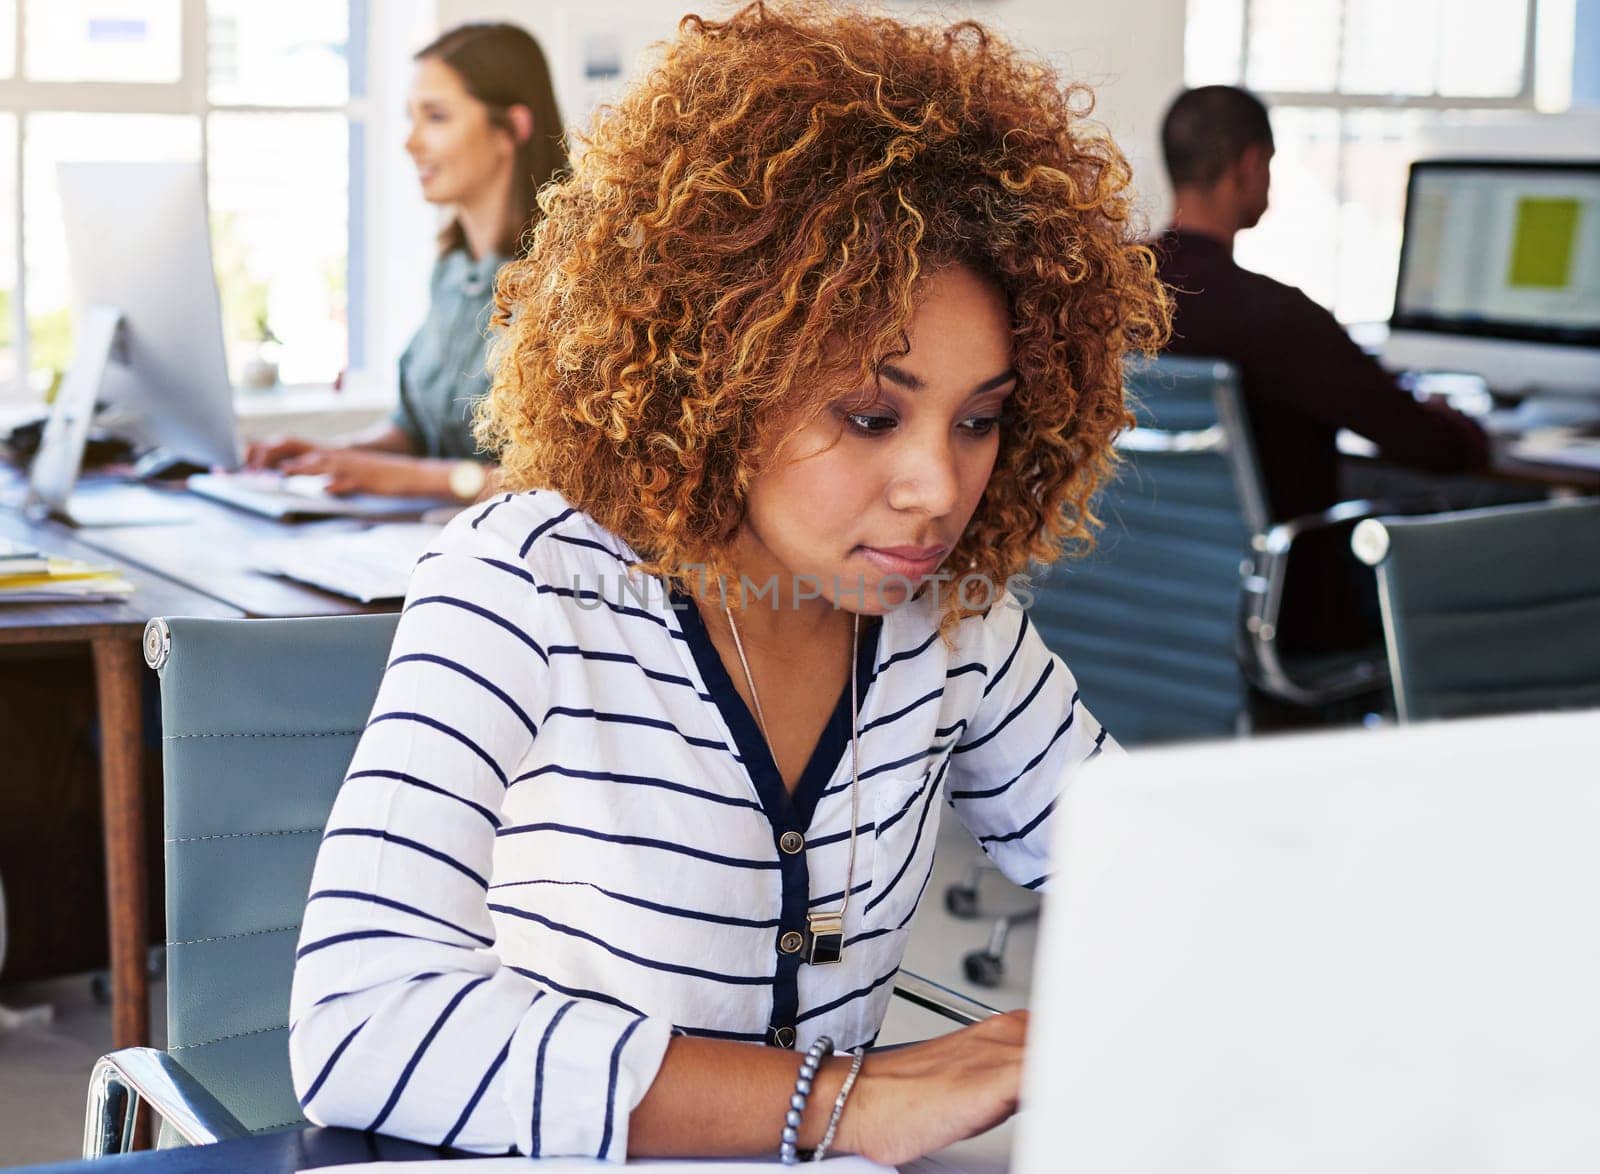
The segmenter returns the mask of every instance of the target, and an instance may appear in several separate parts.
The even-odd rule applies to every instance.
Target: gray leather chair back
[[[288,1001],[299,926],[323,827],[374,700],[398,619],[397,615],[282,620],[157,619],[146,634],[146,656],[161,674],[165,795],[168,1051],[251,1131],[267,1131],[303,1121],[292,1087],[287,1058]]]
[[[1165,357],[1129,368],[1127,384],[1139,426],[1118,443],[1124,458],[1117,479],[1102,492],[1096,510],[1105,523],[1096,551],[1088,558],[1059,563],[1035,584],[1036,600],[1029,614],[1047,645],[1064,658],[1076,677],[1085,703],[1124,745],[1235,734],[1245,711],[1245,683],[1238,662],[1242,560],[1247,557],[1250,534],[1267,525],[1259,478],[1250,481],[1254,460],[1239,402],[1237,371],[1222,361]]]
[[[1361,522],[1351,538],[1356,554],[1377,569],[1390,668],[1400,719],[1413,720],[1548,709],[1600,706],[1600,500],[1539,503],[1420,517],[1384,517]]]

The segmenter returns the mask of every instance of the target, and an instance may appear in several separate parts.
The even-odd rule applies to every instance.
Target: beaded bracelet
[[[812,1155],[812,1161],[822,1161],[835,1138],[846,1102],[860,1073],[864,1060],[865,1046],[853,1049],[852,1053],[853,1058],[851,1067],[837,1096],[824,1136]]]
[[[799,1130],[806,1105],[823,1058],[833,1050],[833,1042],[830,1037],[820,1036],[814,1041],[802,1062],[786,1115],[781,1137],[779,1154],[781,1165],[796,1165],[799,1161]]]

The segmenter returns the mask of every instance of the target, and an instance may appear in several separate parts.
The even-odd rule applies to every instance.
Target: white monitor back
[[[1459,372],[1480,376],[1491,389],[1505,396],[1578,398],[1600,402],[1600,349],[1569,347],[1523,340],[1491,339],[1396,328],[1389,333],[1382,349],[1382,363],[1392,371]]]
[[[226,367],[219,301],[213,268],[201,167],[193,162],[71,162],[57,165],[76,320],[82,324],[87,307],[100,303],[122,312],[121,360],[107,365],[100,394],[120,415],[130,418],[134,442],[157,447],[193,462],[233,469],[238,463],[232,395]]]
[[[1104,764],[1068,791],[1056,813],[1055,875],[1041,928],[1016,1174],[1284,1174],[1520,1174],[1600,1171],[1600,712],[1498,719],[1153,751]]]
[[[1512,394],[1576,395],[1600,401],[1600,160],[1538,159],[1518,158],[1426,159],[1413,163],[1408,181],[1405,226],[1390,334],[1383,359],[1392,368],[1468,371],[1482,376],[1495,390]]]

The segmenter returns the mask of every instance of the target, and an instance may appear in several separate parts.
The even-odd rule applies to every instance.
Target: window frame
[[[1541,51],[1540,20],[1551,0],[1524,0],[1523,25],[1524,35],[1517,92],[1498,96],[1454,96],[1437,92],[1438,77],[1432,94],[1407,94],[1333,88],[1252,90],[1274,111],[1332,115],[1338,125],[1332,191],[1335,207],[1343,209],[1351,200],[1349,116],[1369,111],[1387,115],[1465,113],[1472,112],[1518,115],[1539,112]],[[1232,78],[1207,78],[1249,87],[1252,34],[1257,22],[1262,0],[1237,0],[1238,25],[1237,62]],[[1347,252],[1352,246],[1341,227],[1334,225],[1329,311],[1340,314]],[[1335,53],[1332,75],[1336,88],[1345,62],[1345,26],[1354,0],[1337,0],[1337,25],[1333,36]],[[1362,311],[1347,307],[1353,314],[1351,321],[1365,321]],[[1193,84],[1189,64],[1186,59],[1186,84]]]
[[[199,159],[209,207],[210,117],[216,112],[272,115],[339,114],[347,120],[350,175],[347,187],[346,295],[347,347],[345,379],[362,379],[368,366],[366,254],[367,192],[365,168],[373,111],[368,94],[369,0],[349,0],[349,30],[346,53],[350,86],[345,103],[281,105],[212,103],[209,93],[209,14],[206,0],[180,0],[179,78],[172,82],[72,82],[33,80],[25,76],[27,6],[49,0],[16,0],[14,11],[15,71],[0,81],[0,113],[16,120],[13,164],[16,189],[11,233],[17,263],[11,310],[17,378],[8,386],[0,385],[0,404],[25,405],[38,401],[30,385],[32,341],[28,329],[27,269],[23,231],[28,215],[25,160],[29,120],[36,114],[151,114],[193,117],[199,124]],[[327,384],[286,385],[288,391],[327,388]]]
[[[1538,19],[1541,0],[1525,0],[1524,38],[1520,88],[1515,94],[1502,96],[1452,96],[1435,93],[1426,95],[1342,90],[1269,90],[1255,91],[1271,109],[1283,105],[1326,109],[1447,110],[1483,110],[1532,111],[1536,110],[1537,44]],[[1259,0],[1241,0],[1239,60],[1240,74],[1237,84],[1245,85],[1249,75],[1252,16]],[[1339,24],[1335,40],[1336,50],[1334,76],[1341,74],[1344,58],[1344,21],[1352,0],[1338,0]]]

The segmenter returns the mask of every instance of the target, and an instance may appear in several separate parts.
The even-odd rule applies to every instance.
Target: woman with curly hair
[[[499,280],[496,380],[479,418],[480,438],[501,454],[508,492],[458,518],[416,568],[386,675],[320,848],[297,959],[289,1038],[297,1091],[309,1118],[474,1150],[547,1155],[732,1155],[819,1148],[902,1162],[988,1128],[1015,1110],[1026,1018],[1012,1013],[916,1046],[871,1052],[929,872],[942,798],[1013,880],[1042,886],[1055,797],[1110,741],[1029,624],[1011,577],[1091,538],[1090,498],[1110,467],[1112,436],[1129,422],[1120,384],[1124,354],[1160,343],[1168,311],[1148,252],[1133,242],[1127,167],[1114,145],[1084,122],[1090,96],[970,23],[935,29],[815,4],[750,5],[723,22],[687,17],[658,65],[592,126],[570,179],[545,190],[531,250]]]

